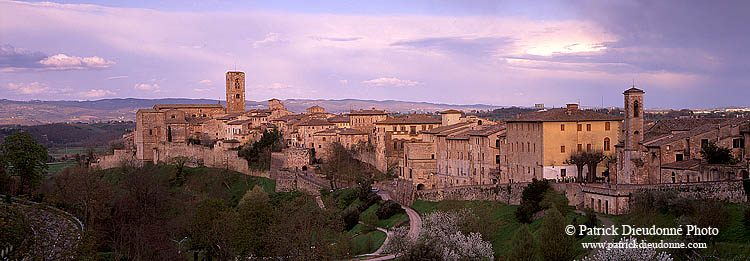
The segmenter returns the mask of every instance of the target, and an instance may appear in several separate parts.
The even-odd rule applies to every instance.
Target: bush
[[[593,209],[591,208],[587,208],[583,211],[585,212],[586,222],[583,224],[590,228],[595,227],[599,224],[599,221]]]
[[[536,252],[534,249],[534,238],[529,230],[527,225],[523,224],[516,232],[513,237],[512,242],[512,246],[510,254],[508,257],[508,260],[515,261],[531,261],[535,260],[535,256]]]
[[[365,213],[362,217],[362,221],[365,225],[365,229],[363,229],[363,232],[369,232],[375,230],[377,226],[379,220],[375,212],[370,211]]]
[[[405,211],[401,206],[401,205],[391,200],[386,200],[380,207],[376,212],[377,217],[382,220],[383,219],[387,219],[393,216],[394,215],[401,213],[405,213]]]
[[[359,220],[360,213],[359,209],[355,208],[348,208],[343,212],[342,217],[345,227],[346,230],[350,230],[355,226],[358,224]]]
[[[750,230],[750,204],[746,204],[744,208],[744,219],[743,217],[744,225],[746,230]]]
[[[540,206],[546,209],[556,208],[560,212],[562,216],[566,216],[569,210],[568,205],[569,201],[566,196],[553,190],[548,190],[544,195],[544,197],[540,204]]]
[[[542,209],[539,203],[543,200],[545,193],[551,188],[547,180],[540,181],[534,178],[531,184],[530,184],[523,190],[521,200],[521,205],[516,211],[515,215],[519,222],[526,223],[530,223],[534,214]]]
[[[566,222],[557,209],[551,208],[545,217],[541,227],[538,233],[539,239],[539,251],[544,260],[571,260],[574,258],[576,251],[574,238],[567,235],[564,230],[566,225]]]

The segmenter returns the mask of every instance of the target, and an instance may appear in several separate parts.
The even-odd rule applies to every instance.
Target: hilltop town
[[[644,121],[644,91],[633,86],[623,92],[624,114],[618,116],[580,109],[577,104],[569,104],[564,108],[543,109],[498,122],[452,110],[442,111],[439,115],[409,114],[396,117],[386,111],[375,108],[363,108],[340,114],[327,113],[323,107],[313,105],[300,115],[289,112],[277,98],[269,100],[267,109],[245,110],[245,74],[241,72],[226,72],[226,106],[219,104],[155,104],[153,108],[137,110],[136,130],[125,137],[130,146],[102,159],[100,165],[105,168],[115,166],[124,158],[133,157],[139,163],[166,163],[176,157],[184,157],[207,166],[225,168],[253,175],[261,175],[275,179],[281,184],[301,185],[300,176],[309,181],[312,193],[323,187],[330,187],[323,174],[315,171],[317,164],[327,161],[334,144],[356,151],[356,158],[394,177],[393,198],[405,203],[418,199],[479,199],[508,198],[510,202],[519,201],[518,193],[489,193],[482,188],[522,187],[535,179],[555,181],[558,190],[566,191],[571,205],[607,214],[622,214],[627,212],[630,192],[641,189],[679,187],[689,191],[700,191],[710,187],[713,192],[709,197],[737,201],[743,200],[740,184],[731,182],[748,177],[750,118],[714,119],[664,119],[656,121]],[[249,168],[246,160],[236,154],[239,149],[260,140],[263,134],[272,130],[279,130],[284,146],[282,152],[273,152],[270,172],[260,173]],[[730,164],[716,164],[704,158],[699,151],[708,146],[727,147],[737,161]]]

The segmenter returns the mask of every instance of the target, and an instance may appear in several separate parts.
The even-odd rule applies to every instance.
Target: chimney
[[[571,104],[566,104],[567,109],[572,110],[578,110],[578,104],[574,103],[569,103]]]

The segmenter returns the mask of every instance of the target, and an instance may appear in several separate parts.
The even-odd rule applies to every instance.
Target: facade
[[[553,179],[558,180],[577,176],[577,166],[564,163],[575,153],[585,151],[592,152],[602,152],[606,157],[615,155],[614,141],[618,140],[620,130],[621,118],[614,116],[591,111],[579,110],[577,104],[570,104],[565,108],[551,109],[528,113],[507,121],[507,132],[509,175],[510,182],[529,182],[533,179]],[[600,163],[596,170],[599,177],[604,170],[608,168],[607,163]],[[588,172],[585,167],[584,173]]]
[[[375,110],[374,108],[370,110],[363,110],[361,109],[358,111],[351,110],[349,114],[350,120],[350,124],[351,128],[362,130],[370,133],[374,133],[375,123],[381,121],[385,120],[387,117],[387,113],[382,110]]]
[[[244,72],[230,72],[232,71],[226,73],[226,102],[227,104],[226,113],[244,113],[246,109],[245,108],[245,76]]]

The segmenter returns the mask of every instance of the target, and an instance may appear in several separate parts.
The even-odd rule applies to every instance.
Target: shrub
[[[363,232],[369,232],[375,230],[377,226],[379,220],[375,212],[370,211],[365,213],[362,217],[362,221],[365,225],[365,230],[364,228]]]
[[[566,225],[565,221],[557,209],[551,208],[545,217],[541,227],[538,233],[539,239],[539,246],[538,250],[544,260],[572,260],[576,251],[574,237],[568,236],[564,230]]]
[[[401,206],[401,205],[391,200],[387,200],[380,206],[376,212],[378,218],[381,219],[387,219],[393,216],[394,215],[401,213],[405,213],[405,211]]]
[[[348,208],[343,212],[342,217],[345,227],[346,230],[350,230],[355,226],[358,224],[359,220],[360,213],[359,209],[355,208]]]
[[[511,251],[508,257],[508,260],[515,261],[531,261],[535,260],[535,256],[536,252],[534,249],[534,238],[529,230],[527,225],[523,224],[516,232],[513,237],[512,242],[512,246]]]
[[[521,200],[521,205],[516,211],[515,215],[519,222],[526,223],[530,223],[533,215],[537,212],[543,208],[539,204],[543,199],[546,192],[550,189],[550,185],[546,180],[540,181],[534,178],[531,184],[530,184],[523,190]]]
[[[746,230],[750,230],[750,204],[746,204],[744,208],[744,219],[743,217],[744,225]]]
[[[568,205],[569,201],[566,196],[553,190],[548,190],[544,195],[544,197],[540,204],[540,206],[546,209],[555,208],[560,212],[562,216],[566,216],[569,210]]]
[[[598,261],[621,260],[645,260],[668,261],[673,260],[668,253],[662,252],[657,253],[655,249],[651,248],[611,248],[609,249],[602,249],[589,256],[583,258],[582,261]],[[624,237],[618,242],[626,245],[637,244],[638,240],[632,237],[627,238]]]
[[[586,222],[583,224],[590,228],[595,227],[599,224],[599,221],[595,213],[592,208],[587,208],[583,211],[585,212]]]

